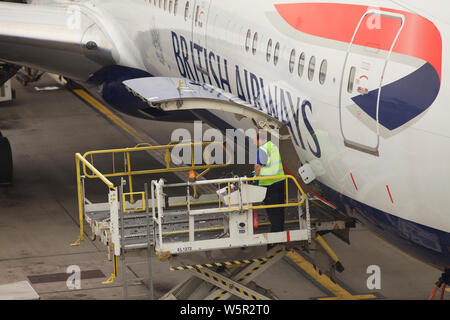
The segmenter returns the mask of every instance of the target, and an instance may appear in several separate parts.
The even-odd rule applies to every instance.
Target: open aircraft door
[[[362,17],[356,29],[348,49],[344,65],[341,82],[339,102],[340,110],[340,124],[344,142],[347,147],[371,154],[379,156],[380,134],[379,111],[383,106],[380,100],[382,94],[383,80],[391,54],[404,25],[404,16],[399,14],[377,10],[368,10]]]
[[[192,34],[193,41],[194,45],[197,45],[203,49],[199,54],[204,54],[207,47],[207,32],[208,20],[209,12],[211,4],[211,0],[196,0],[194,8],[194,12]],[[198,59],[194,59],[196,69],[203,73],[207,75],[209,74],[207,66],[205,61],[208,61],[203,56],[199,56]]]

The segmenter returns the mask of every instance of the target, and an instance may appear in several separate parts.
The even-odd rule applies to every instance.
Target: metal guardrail
[[[80,235],[76,242],[73,243],[72,246],[79,246],[84,239],[84,185],[81,180],[80,164],[83,164],[84,169],[87,167],[97,176],[95,177],[101,179],[110,190],[117,190],[113,183],[109,180],[79,153],[76,153],[75,157],[76,163],[77,188],[78,200],[78,204],[80,227]]]
[[[80,229],[80,233],[78,239],[70,245],[75,246],[79,246],[84,239],[84,216],[85,212],[84,208],[85,202],[84,178],[95,179],[99,179],[107,186],[109,190],[117,193],[118,189],[108,178],[115,177],[122,177],[127,176],[129,179],[129,184],[130,192],[122,196],[129,195],[133,203],[133,196],[137,194],[133,190],[132,177],[136,175],[148,175],[162,173],[205,170],[196,177],[202,176],[212,169],[229,166],[229,163],[214,165],[207,164],[203,165],[196,165],[194,157],[194,148],[197,146],[208,146],[214,144],[220,144],[228,155],[228,152],[224,146],[218,142],[181,143],[177,142],[171,142],[170,144],[162,146],[153,146],[145,144],[140,144],[132,148],[127,148],[86,152],[83,156],[79,153],[75,153],[77,188],[78,206]],[[166,163],[166,168],[145,170],[133,170],[131,162],[131,153],[136,152],[165,152],[164,158]],[[176,147],[189,147],[191,152],[191,166],[171,167],[172,159],[170,150]],[[101,173],[94,165],[94,155],[109,154],[112,156],[112,161],[113,173]],[[115,156],[122,153],[124,161],[124,167],[123,171],[116,172]],[[117,255],[113,254],[114,273],[103,283],[112,283],[117,276]],[[82,179],[81,170],[81,166],[84,175]],[[87,157],[91,157],[91,161],[87,161]],[[197,189],[195,188],[193,193],[197,194]],[[125,207],[123,212],[129,212]],[[112,251],[114,254],[114,245],[112,245]],[[143,202],[145,211],[145,200]],[[87,173],[88,169],[92,173]],[[122,200],[125,206],[125,201],[121,199]],[[133,212],[139,210],[132,210]]]
[[[228,166],[231,163],[219,164],[195,164],[193,155],[195,146],[208,146],[218,142],[182,143],[161,146],[145,146],[139,145],[133,148],[127,148],[86,152],[83,156],[79,153],[75,154],[79,220],[80,224],[80,233],[78,239],[71,245],[78,246],[84,239],[84,227],[85,205],[91,204],[85,197],[85,179],[100,179],[108,189],[110,194],[117,194],[113,200],[118,203],[123,213],[130,213],[144,211],[148,208],[145,193],[133,191],[132,177],[139,175],[161,174],[173,172],[186,172],[204,170],[196,176],[196,180],[206,174],[209,170]],[[228,211],[276,208],[300,206],[305,202],[306,196],[296,179],[292,176],[276,176],[285,180],[286,188],[286,203],[270,205],[252,205],[230,206],[221,207],[218,213]],[[131,162],[132,154],[139,152],[164,152],[166,167],[146,170],[134,170]],[[198,180],[191,182],[169,185],[174,187],[179,186],[187,186],[193,189],[195,198],[197,187],[215,184],[220,188],[225,181],[230,192],[231,183],[248,183],[270,179],[275,177],[255,177],[251,178],[239,178],[208,180]],[[176,147],[188,147],[191,151],[191,163],[178,167],[172,166],[172,157],[171,150]],[[114,272],[105,283],[112,283],[117,276],[117,251],[121,247],[119,239],[109,244],[113,253]],[[112,171],[99,170],[94,164],[98,155],[105,155],[112,160]],[[121,192],[119,197],[119,188],[109,179],[118,177],[129,177],[129,192]],[[297,202],[289,202],[289,190],[288,183],[289,179],[293,181],[303,198]],[[131,206],[131,210],[125,206],[127,198],[134,204],[133,197],[142,198],[142,207]],[[187,206],[192,218],[195,211],[190,208],[195,205],[188,196],[186,203],[174,205],[178,206]],[[223,206],[219,195],[219,200],[202,202],[197,204],[209,204],[215,207]],[[124,159],[122,168],[118,167],[115,160],[118,156]],[[99,163],[104,164],[103,159],[97,161],[97,167]],[[111,198],[109,203],[111,207]],[[221,143],[222,147],[226,149]]]
[[[294,177],[289,175],[282,175],[274,177],[254,177],[250,178],[244,177],[218,179],[183,183],[167,184],[162,180],[157,181],[153,180],[151,184],[152,216],[154,223],[154,235],[153,240],[156,250],[160,253],[180,253],[184,250],[193,251],[201,251],[219,249],[239,245],[256,245],[265,241],[277,243],[287,241],[282,238],[286,236],[288,241],[311,240],[311,234],[308,200],[306,195]],[[301,213],[299,209],[299,230],[291,231],[291,234],[282,232],[259,235],[254,235],[252,226],[249,222],[254,210],[263,209],[294,207],[300,208],[306,201],[306,220],[302,221]],[[188,217],[188,227],[189,239],[184,241],[172,243],[163,243],[163,226],[165,219],[165,190],[176,187],[186,187],[186,208],[182,212]],[[228,222],[229,238],[202,240],[196,240],[194,234],[196,232],[194,216],[208,215],[212,214],[229,214],[229,218],[234,220]],[[192,209],[190,201],[190,187],[206,184],[217,185],[217,193],[219,200],[216,205],[205,208]],[[265,199],[265,193],[262,193],[261,187],[251,186],[252,182],[268,180],[270,179],[284,179],[286,190],[286,195],[284,203],[268,204],[259,205]],[[298,191],[298,201],[289,202],[289,180],[293,181]],[[233,212],[243,213],[246,215],[236,218]],[[246,230],[236,230],[238,224]],[[221,190],[221,185],[227,186]]]
[[[80,245],[84,238],[83,222],[84,208],[84,194],[83,190],[84,186],[82,179],[80,166],[82,169],[83,177],[90,179],[101,179],[110,190],[117,190],[114,184],[107,178],[118,177],[128,177],[129,181],[129,193],[131,201],[134,202],[133,196],[137,193],[133,193],[133,184],[132,177],[138,175],[143,175],[162,174],[174,172],[185,172],[203,170],[197,177],[201,177],[212,169],[227,167],[230,163],[230,161],[224,164],[217,164],[213,165],[207,164],[201,165],[195,164],[194,153],[194,148],[199,147],[208,147],[212,145],[220,145],[228,155],[227,149],[219,142],[204,142],[180,143],[175,141],[167,145],[155,146],[140,144],[132,148],[125,148],[105,150],[100,150],[87,152],[82,156],[79,152],[75,156],[76,164],[77,184],[80,230],[80,235],[76,242],[71,245],[75,246]],[[165,152],[165,157],[166,167],[162,168],[145,170],[133,170],[131,160],[131,154],[139,152]],[[191,164],[177,167],[172,166],[172,161],[171,150],[175,148],[184,148],[189,146],[191,153]],[[111,155],[112,163],[112,172],[104,173],[100,172],[94,165],[94,157],[97,155]],[[124,168],[116,172],[116,156],[121,154],[124,160]],[[197,196],[197,188],[194,188],[194,196]]]
[[[159,146],[149,146],[143,147],[141,144],[133,148],[127,148],[106,150],[102,150],[86,152],[82,157],[87,160],[89,156],[91,158],[90,164],[94,165],[94,156],[104,154],[109,154],[112,156],[113,172],[109,173],[103,173],[103,177],[117,177],[163,173],[197,170],[209,170],[228,166],[232,162],[228,162],[224,164],[209,164],[199,165],[195,163],[194,152],[194,148],[201,146],[202,147],[208,147],[215,144],[219,145],[224,148],[225,152],[228,152],[221,142],[205,142],[183,143],[177,143],[171,142],[171,144]],[[131,154],[135,152],[159,152],[164,151],[165,153],[164,157],[166,164],[166,168],[143,170],[137,170],[133,171],[131,167]],[[191,162],[189,166],[172,166],[172,161],[171,150],[175,148],[183,148],[185,147],[189,147],[191,152]],[[116,172],[115,159],[116,154],[123,154],[125,167],[123,171],[118,171]],[[99,178],[94,174],[89,174],[86,170],[86,166],[83,166],[83,173],[88,178]],[[201,173],[202,176],[205,173]]]
[[[286,201],[282,204],[266,205],[250,206],[234,207],[228,206],[227,208],[223,208],[224,211],[244,210],[253,209],[251,210],[260,209],[280,208],[289,207],[294,207],[302,205],[306,199],[306,195],[296,179],[296,178],[290,175],[278,175],[280,176],[258,177],[242,177],[222,179],[218,179],[192,182],[171,184],[165,184],[164,188],[194,186],[218,184],[218,190],[220,190],[222,184],[226,184],[228,189],[228,193],[231,193],[231,183],[240,183],[260,181],[276,179],[285,179],[285,189],[286,187],[285,197]],[[302,201],[289,203],[289,179],[293,182],[302,196]],[[220,207],[221,199],[220,193],[219,193],[219,198],[218,202]]]
[[[107,155],[111,155],[112,165],[112,172],[102,173],[103,176],[108,178],[128,176],[129,190],[131,194],[133,191],[133,184],[132,177],[139,175],[161,174],[179,172],[197,171],[204,170],[197,175],[197,179],[203,176],[211,170],[217,168],[222,168],[231,164],[232,158],[223,143],[219,142],[197,142],[183,143],[179,141],[173,141],[166,145],[154,146],[146,144],[139,144],[132,148],[126,148],[106,150],[100,150],[87,152],[82,156],[86,160],[94,167],[94,156]],[[219,145],[225,152],[229,160],[223,164],[204,164],[200,165],[195,163],[195,148],[202,147],[207,147]],[[132,170],[131,154],[139,152],[155,153],[163,157],[167,167],[163,168],[144,170]],[[171,151],[175,148],[190,148],[191,161],[190,165],[173,166],[172,155]],[[88,173],[86,168],[91,169],[83,163],[83,173],[86,178],[94,179],[99,177],[94,173]],[[124,168],[116,170],[116,157],[123,158],[123,164]],[[195,196],[197,196],[197,189],[194,188]],[[210,157],[206,157],[208,161]]]

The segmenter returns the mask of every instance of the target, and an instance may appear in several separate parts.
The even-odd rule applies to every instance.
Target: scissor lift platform
[[[152,218],[152,213],[138,212],[124,214],[124,245],[126,249],[138,249],[147,247],[147,217]],[[92,239],[98,237],[104,245],[108,245],[111,238],[110,227],[110,211],[104,210],[98,206],[94,206],[86,205],[85,220],[91,226]],[[163,228],[163,235],[168,238],[174,241],[183,237],[187,239],[188,233],[188,219],[182,216],[182,210],[169,210],[166,211],[166,223]],[[195,220],[195,232],[200,239],[210,238],[212,236],[220,236],[224,231],[224,220],[211,213]],[[285,230],[293,230],[298,227],[298,216],[297,211],[287,209],[285,215]],[[258,227],[254,230],[256,234],[261,233],[268,232],[270,227],[270,223],[264,211],[258,212]],[[312,219],[313,225],[319,223],[336,222],[336,220],[325,219],[321,218],[314,218],[314,210]],[[151,232],[150,238],[153,243],[153,235]],[[107,202],[101,206],[110,206]],[[151,219],[150,226],[153,229],[153,223]]]
[[[120,239],[123,225],[123,238],[116,246],[116,255],[120,255],[120,246],[127,250],[134,249],[147,248],[149,239],[151,244],[155,245],[156,241],[155,234],[159,236],[154,217],[153,212],[149,210],[153,203],[153,199],[147,199],[147,205],[143,206],[142,198],[133,203],[126,201],[121,205],[122,209],[120,213],[121,223],[119,223],[119,216],[115,215],[118,227],[116,231],[116,238]],[[167,203],[168,208],[164,210],[164,218],[161,224],[162,240],[165,244],[172,243],[189,243],[189,216],[186,209],[187,205],[186,197],[169,197],[165,199],[161,198],[161,202]],[[111,221],[111,203],[105,203],[93,204],[85,198],[85,220],[90,225],[93,237],[99,237],[103,244],[112,248],[113,236]],[[207,214],[194,216],[194,222],[193,229],[196,241],[212,240],[222,238],[225,234],[227,226],[227,213],[221,214],[216,213]],[[345,219],[338,216],[331,216],[316,206],[311,212],[310,223],[313,232],[347,230],[351,227]],[[299,228],[300,223],[306,223],[306,212],[300,211],[300,215],[297,207],[290,207],[285,210],[285,230],[290,232]],[[218,197],[215,193],[211,195],[203,195],[196,199],[190,196],[190,206],[200,210],[207,210],[218,209],[217,204]],[[248,213],[252,219],[253,232],[255,235],[269,233],[270,223],[264,211],[259,209],[257,221],[252,213]],[[308,194],[307,202],[321,200]],[[230,245],[214,247],[209,250],[230,248]],[[184,252],[180,250],[169,254],[178,254]],[[247,246],[246,242],[240,242],[241,247]],[[260,242],[261,246],[270,242]],[[308,241],[307,237],[302,241]],[[253,224],[257,222],[257,227]]]
[[[259,181],[274,177],[258,177],[254,178],[242,177],[208,180],[193,179],[182,183],[168,184],[162,179],[151,181],[150,189],[146,183],[143,192],[134,192],[131,183],[131,175],[143,173],[130,170],[130,148],[121,150],[101,151],[97,153],[112,153],[114,162],[114,154],[120,152],[128,153],[127,159],[128,170],[121,173],[111,173],[107,177],[122,177],[118,188],[104,175],[86,160],[86,156],[76,154],[80,221],[80,237],[74,245],[79,244],[83,239],[83,226],[86,221],[92,229],[92,238],[99,237],[102,243],[108,247],[108,257],[114,261],[114,272],[106,283],[112,283],[117,276],[116,258],[121,255],[125,271],[125,254],[128,250],[141,249],[148,249],[149,280],[151,278],[150,247],[160,259],[178,257],[198,253],[205,253],[228,249],[245,248],[265,248],[267,244],[276,245],[275,254],[251,260],[245,259],[237,265],[243,268],[244,278],[241,273],[224,275],[217,261],[204,264],[208,268],[202,269],[197,263],[183,268],[178,266],[176,270],[188,270],[201,279],[216,279],[216,282],[210,284],[226,291],[223,296],[235,295],[239,297],[268,298],[253,291],[245,291],[243,279],[248,277],[247,273],[254,273],[263,267],[267,268],[274,260],[275,255],[282,256],[286,253],[286,244],[308,247],[312,240],[312,234],[316,240],[320,232],[347,230],[349,226],[346,221],[334,216],[319,215],[311,217],[310,210],[310,201],[316,201],[321,199],[304,192],[294,177],[289,175],[277,177],[285,180],[286,196],[284,203],[269,205],[263,204],[266,188],[257,185]],[[85,181],[88,177],[100,179],[109,187],[108,203],[92,203],[85,195]],[[281,232],[269,232],[270,223],[264,211],[269,208],[285,208],[285,230]],[[171,188],[187,190],[184,196],[169,196]],[[229,288],[240,288],[246,292],[234,293],[219,284],[226,280]],[[130,176],[129,192],[124,192],[125,181],[124,176]],[[163,173],[162,169],[145,171],[150,174]],[[205,192],[199,196],[197,191],[200,187],[213,193]],[[127,284],[124,272],[123,279],[125,293]],[[80,173],[80,164],[83,164],[84,176]],[[289,191],[289,186],[295,186],[294,193]],[[229,260],[222,265],[227,268],[230,264]],[[212,271],[211,266],[220,268]],[[87,173],[86,167],[93,173]],[[197,168],[194,164],[189,169]],[[297,198],[291,197],[296,193]]]
[[[153,229],[153,225],[152,212],[140,211],[129,212],[123,215],[124,238],[121,245],[126,249],[135,249],[146,248],[148,240],[147,229],[148,218],[150,218],[149,226]],[[85,220],[90,225],[93,236],[98,236],[103,244],[107,245],[111,242],[110,217],[109,203],[104,203],[100,204],[92,205],[85,204]],[[183,211],[177,206],[172,209],[167,209],[165,223],[163,229],[163,233],[165,237],[175,240],[187,233],[188,225],[188,219],[183,216]],[[195,227],[199,237],[204,237],[204,234],[220,234],[223,229],[223,220],[212,214],[195,220]],[[133,204],[127,201],[125,205],[127,208],[142,207],[142,201],[140,200]],[[169,198],[169,202],[176,204],[185,198],[177,197]],[[198,202],[206,200],[203,195],[200,199],[192,199]],[[150,233],[150,239],[153,244],[153,233]]]
[[[85,199],[84,212],[85,218],[91,227],[93,235],[98,236],[105,245],[113,244],[115,249],[115,255],[119,256],[121,247],[128,249],[146,247],[149,239],[158,253],[178,254],[189,251],[199,251],[251,246],[290,241],[311,241],[307,221],[309,217],[309,213],[304,217],[300,217],[301,210],[290,211],[288,219],[292,227],[282,233],[268,233],[265,227],[269,224],[266,217],[261,214],[261,221],[255,226],[255,209],[264,209],[268,207],[261,204],[257,205],[243,198],[239,190],[247,189],[252,190],[244,196],[254,196],[256,189],[262,192],[259,196],[258,203],[264,199],[266,188],[248,184],[249,181],[257,181],[256,178],[239,178],[223,179],[190,183],[166,185],[163,180],[152,181],[152,196],[148,197],[148,192],[134,194],[140,194],[141,198],[133,203],[126,200],[126,196],[131,196],[120,191],[121,196],[116,195],[117,191],[111,190],[109,203],[92,204],[89,200]],[[219,194],[204,195],[197,199],[193,198],[189,194],[184,197],[166,197],[163,191],[170,188],[183,186],[187,187],[187,191],[198,183],[207,184],[229,185]],[[276,205],[273,207],[292,207],[298,208],[305,200],[305,196],[296,202]],[[287,175],[285,180],[290,179]]]

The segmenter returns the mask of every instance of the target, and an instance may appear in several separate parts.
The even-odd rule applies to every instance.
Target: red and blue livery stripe
[[[416,58],[424,61],[423,66],[400,80],[385,85],[381,88],[380,107],[378,118],[380,124],[390,130],[395,130],[423,113],[431,106],[440,91],[442,73],[442,39],[441,34],[433,22],[415,13],[387,8],[379,8],[381,11],[404,15],[404,25],[391,52]],[[359,23],[364,14],[373,7],[360,5],[327,3],[295,3],[293,4],[279,4],[275,5],[276,10],[289,25],[299,31],[309,35],[350,44]],[[364,31],[354,38],[353,44],[382,50],[389,51],[393,43],[392,34],[397,33],[398,28],[393,20],[385,18],[383,22],[383,29],[376,33],[372,32],[365,35]],[[365,112],[375,120],[377,119],[376,111],[379,88],[366,94],[354,97],[353,101]],[[376,41],[370,41],[370,37],[376,36]]]

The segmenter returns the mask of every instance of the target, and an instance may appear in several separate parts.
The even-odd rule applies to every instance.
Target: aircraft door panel
[[[403,16],[392,13],[373,10],[369,10],[361,19],[355,31],[352,41],[349,46],[344,66],[341,83],[339,104],[340,108],[340,126],[345,145],[350,148],[379,156],[379,111],[383,106],[379,104],[383,83],[383,76],[388,66],[390,56],[403,26],[404,20]]]

